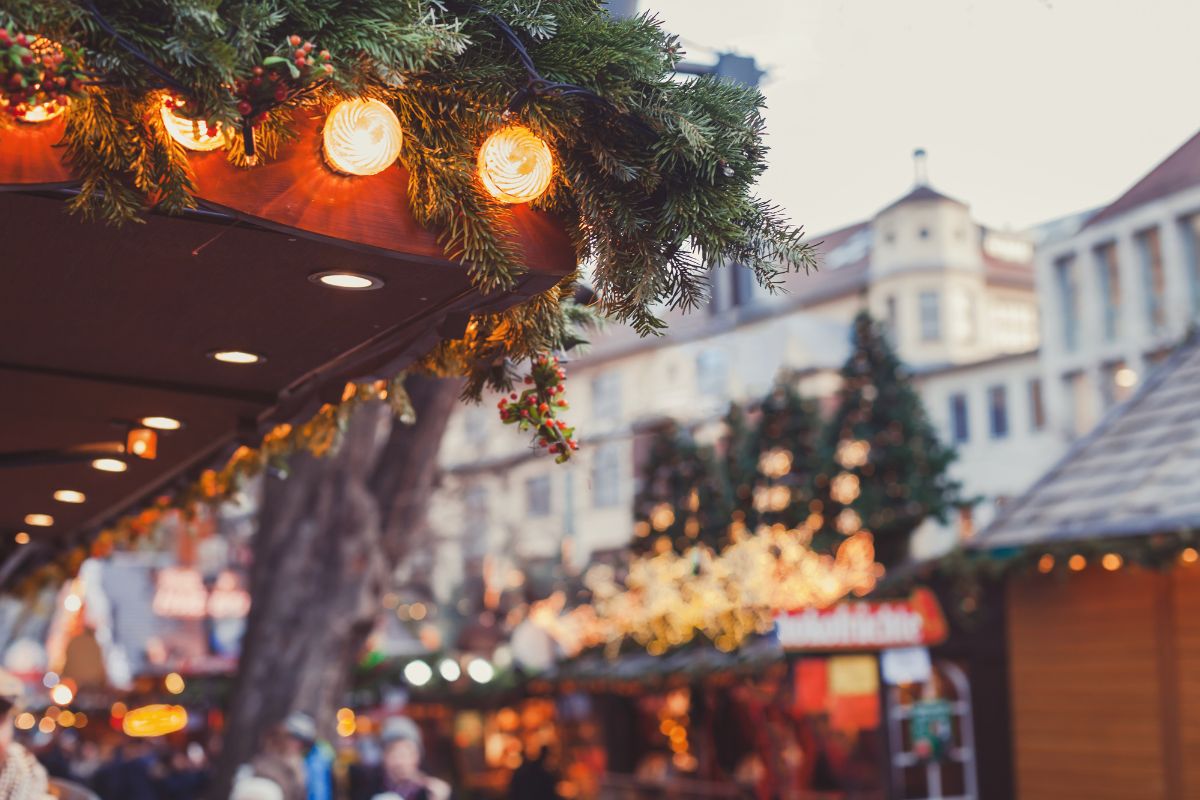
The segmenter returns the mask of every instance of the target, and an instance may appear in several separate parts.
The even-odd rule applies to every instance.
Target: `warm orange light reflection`
[[[147,428],[135,428],[130,431],[127,438],[126,451],[133,455],[146,460],[155,460],[157,453],[157,434],[154,430]]]
[[[154,737],[166,735],[183,729],[187,723],[187,711],[181,706],[175,705],[153,704],[130,710],[122,718],[122,730],[131,737]]]
[[[326,160],[333,169],[344,174],[363,176],[377,174],[391,166],[399,156],[402,147],[403,131],[397,115],[385,104],[377,100],[361,98],[339,102],[327,116],[323,130],[323,147]]]

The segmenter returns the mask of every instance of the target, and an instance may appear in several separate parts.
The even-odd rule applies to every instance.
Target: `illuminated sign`
[[[942,643],[947,637],[947,625],[938,601],[930,589],[918,588],[907,598],[888,601],[847,601],[822,609],[806,609],[776,615],[776,631],[783,649],[797,651],[874,650],[898,647],[927,646]]]

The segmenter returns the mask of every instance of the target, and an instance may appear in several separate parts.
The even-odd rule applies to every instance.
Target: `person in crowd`
[[[70,781],[77,781],[78,779],[74,772],[74,764],[78,750],[77,741],[73,733],[69,731],[63,731],[53,737],[50,741],[41,751],[37,753],[37,757],[51,778]]]
[[[267,778],[249,776],[236,781],[229,800],[284,800],[283,791],[278,784]]]
[[[547,748],[540,747],[533,759],[526,758],[514,772],[511,778],[508,791],[509,800],[561,800],[557,790],[557,780],[546,764],[547,756]]]
[[[0,800],[45,800],[49,798],[47,773],[34,756],[15,740],[14,717],[19,708],[23,693],[23,687],[19,679],[7,671],[0,669]]]
[[[248,777],[262,778],[274,782],[282,791],[283,800],[308,800],[308,787],[305,763],[305,755],[311,748],[316,739],[316,725],[310,716],[300,712],[293,712],[280,724],[269,730],[264,738],[260,754],[251,762]]]
[[[203,797],[208,781],[207,772],[193,762],[186,752],[174,751],[164,757],[163,773],[158,783],[160,797],[172,800],[199,800]]]
[[[331,745],[327,742],[318,739],[310,743],[304,758],[304,763],[308,793],[307,800],[333,800],[334,796],[333,773],[333,767],[335,759],[335,753]]]
[[[450,785],[425,773],[420,768],[423,751],[423,742],[419,727],[408,717],[391,717],[384,722],[381,732],[383,751],[382,764],[362,774],[354,781],[356,793],[352,800],[449,800],[451,793]]]

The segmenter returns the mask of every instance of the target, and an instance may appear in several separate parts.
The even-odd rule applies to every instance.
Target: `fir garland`
[[[184,102],[189,112],[226,131],[228,157],[240,165],[271,156],[288,137],[295,107],[319,114],[347,96],[379,99],[397,112],[406,136],[400,163],[409,171],[409,202],[419,223],[440,231],[447,256],[466,264],[478,289],[490,291],[511,287],[525,268],[507,237],[512,212],[483,192],[476,175],[477,147],[491,132],[513,116],[551,144],[558,168],[552,185],[536,205],[566,220],[580,263],[589,263],[598,312],[651,334],[665,327],[655,309],[692,309],[707,295],[707,271],[727,263],[745,264],[769,288],[784,272],[812,267],[812,250],[776,207],[753,194],[753,185],[766,166],[761,96],[755,89],[714,78],[674,80],[680,49],[654,18],[612,19],[597,0],[484,0],[472,4],[419,0],[5,0],[0,25],[10,35],[42,36],[59,43],[82,78],[72,84],[63,145],[82,188],[70,207],[82,215],[119,223],[138,220],[148,209],[174,214],[195,205],[186,153],[166,133],[156,113],[168,91]],[[557,288],[509,312],[477,317],[467,338],[444,343],[423,364],[430,371],[468,376],[467,393],[476,398],[484,387],[510,388],[513,362],[567,346],[580,313],[570,302],[576,275]],[[286,90],[253,81],[285,74]]]

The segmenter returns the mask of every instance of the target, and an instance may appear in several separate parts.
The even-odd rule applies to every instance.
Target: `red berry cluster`
[[[254,67],[250,76],[237,80],[234,86],[234,93],[238,100],[237,108],[239,113],[256,125],[262,122],[271,108],[287,101],[293,94],[314,82],[329,76],[334,72],[331,53],[327,50],[317,52],[313,43],[293,34],[272,55],[265,58],[261,64]]]
[[[8,113],[14,117],[21,118],[33,108],[48,104],[66,106],[71,95],[80,93],[81,67],[80,52],[64,48],[47,40],[22,33],[12,33],[0,27],[0,97]]]
[[[498,402],[500,419],[506,424],[516,424],[521,431],[534,430],[538,445],[556,455],[556,463],[562,463],[569,459],[571,452],[579,448],[574,438],[574,429],[556,417],[557,413],[570,407],[563,396],[565,389],[565,372],[556,357],[542,356],[532,361],[530,373],[523,379],[527,387],[518,395],[515,391]]]

